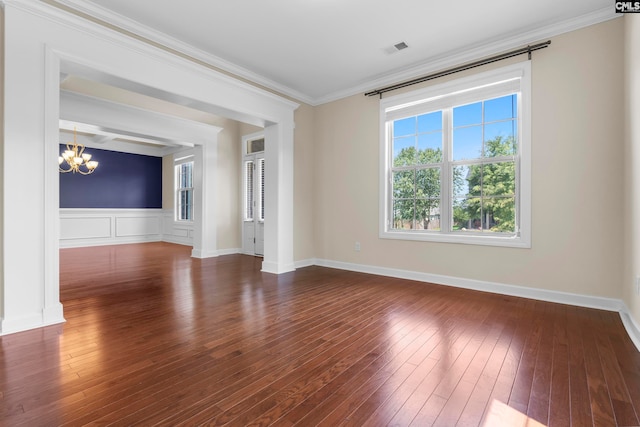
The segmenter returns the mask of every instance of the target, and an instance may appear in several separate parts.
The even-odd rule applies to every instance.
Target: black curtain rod
[[[389,86],[365,93],[366,96],[382,95],[384,93],[402,88],[427,81],[456,73],[492,63],[527,53],[529,56],[528,58],[530,61],[532,52],[538,50],[548,47],[551,43],[551,41],[547,41],[545,42],[528,46],[498,55],[459,66],[425,76]]]

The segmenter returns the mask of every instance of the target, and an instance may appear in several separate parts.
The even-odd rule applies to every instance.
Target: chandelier
[[[76,131],[74,128],[74,139],[73,144],[69,143],[66,144],[66,149],[59,157],[59,172],[64,173],[72,172],[73,173],[79,173],[83,175],[88,175],[94,172],[100,162],[90,160],[92,155],[84,152],[85,146],[76,142]],[[66,162],[67,169],[63,169],[63,162]],[[80,168],[84,166],[84,170]]]

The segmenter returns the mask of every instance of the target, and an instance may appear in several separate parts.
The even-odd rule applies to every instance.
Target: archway
[[[270,219],[265,230],[265,256],[262,270],[277,274],[293,270],[293,113],[297,104],[142,42],[68,14],[44,3],[18,1],[5,3],[5,81],[4,142],[5,152],[20,152],[42,168],[25,175],[20,165],[6,156],[2,159],[6,176],[22,176],[20,188],[3,183],[4,207],[4,236],[6,249],[2,255],[4,278],[2,293],[2,321],[0,333],[5,334],[64,321],[61,305],[59,301],[58,246],[59,226],[57,222],[58,195],[57,164],[48,160],[57,158],[60,72],[87,73],[87,77],[125,87],[131,86],[152,96],[211,112],[218,115],[264,127],[268,150],[265,155],[268,166],[265,185],[270,202],[266,207],[265,216]],[[206,252],[201,255],[212,256],[215,252]]]

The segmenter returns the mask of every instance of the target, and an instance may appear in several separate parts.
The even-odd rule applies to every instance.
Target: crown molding
[[[320,105],[396,83],[412,79],[431,73],[530,44],[540,40],[552,37],[622,16],[621,14],[616,14],[613,7],[606,7],[593,12],[526,31],[515,33],[479,43],[469,47],[426,59],[418,64],[388,73],[365,79],[355,86],[315,98],[211,54],[187,44],[129,18],[114,13],[105,8],[84,0],[48,0],[49,9],[58,9],[57,17],[70,14],[63,7],[74,10],[79,18],[84,15],[105,23],[105,31],[110,26],[121,29],[120,36],[129,38],[127,32],[162,47],[157,49],[173,56],[177,53],[190,58],[194,64],[200,62],[250,82],[246,83],[231,76],[225,76],[231,79],[262,91],[257,85],[313,106]],[[43,2],[27,2],[23,0],[0,0],[2,4],[14,4],[31,11],[42,9]],[[82,28],[96,27],[96,23],[83,19],[85,23]]]
[[[279,94],[267,90],[217,70],[199,62],[195,58],[189,59],[179,55],[166,48],[162,48],[151,43],[136,39],[127,34],[104,25],[99,25],[78,14],[72,14],[59,6],[64,2],[73,3],[69,0],[58,1],[52,0],[48,2],[27,0],[0,0],[0,4],[6,11],[6,5],[45,19],[110,41],[126,47],[131,50],[153,57],[160,58],[166,62],[187,68],[194,72],[210,77],[212,73],[216,74],[216,79],[250,92],[256,93],[263,97],[276,101],[287,108],[294,110],[299,107],[298,103],[283,97]]]
[[[111,11],[101,6],[82,0],[55,0],[55,2],[132,34],[189,57],[226,72],[282,94],[307,103],[312,103],[313,99],[302,93],[219,57],[204,51],[142,24],[137,21]]]
[[[613,19],[621,17],[621,14],[616,14],[613,7],[606,7],[593,12],[569,19],[557,22],[538,28],[522,32],[515,33],[479,43],[469,47],[430,58],[418,64],[380,76],[365,80],[356,86],[341,91],[337,91],[322,97],[315,99],[315,105],[319,105],[401,82],[406,81],[446,69],[512,50],[566,33]]]

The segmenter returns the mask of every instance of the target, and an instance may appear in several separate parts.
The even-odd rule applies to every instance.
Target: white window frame
[[[184,164],[189,163],[193,164],[191,169],[192,173],[191,181],[193,185],[193,181],[194,155],[189,155],[174,159],[174,221],[183,224],[189,224],[194,222],[194,206],[193,199],[195,195],[194,187],[180,187],[180,174],[179,169]],[[180,193],[186,190],[191,190],[192,194],[191,215],[191,219],[180,219]]]
[[[531,248],[531,72],[530,61],[526,61],[425,88],[380,100],[380,114],[379,233],[379,238],[511,247]],[[516,215],[517,229],[515,235],[506,235],[502,234],[450,231],[448,219],[443,222],[447,225],[439,230],[399,230],[391,228],[391,175],[390,171],[392,162],[391,129],[394,120],[493,98],[513,92],[518,92],[518,153],[516,157]],[[441,173],[442,179],[440,196],[441,216],[451,216],[453,202],[450,187],[450,173],[451,145],[445,140],[443,150],[444,160]],[[449,121],[447,127],[453,126]]]

